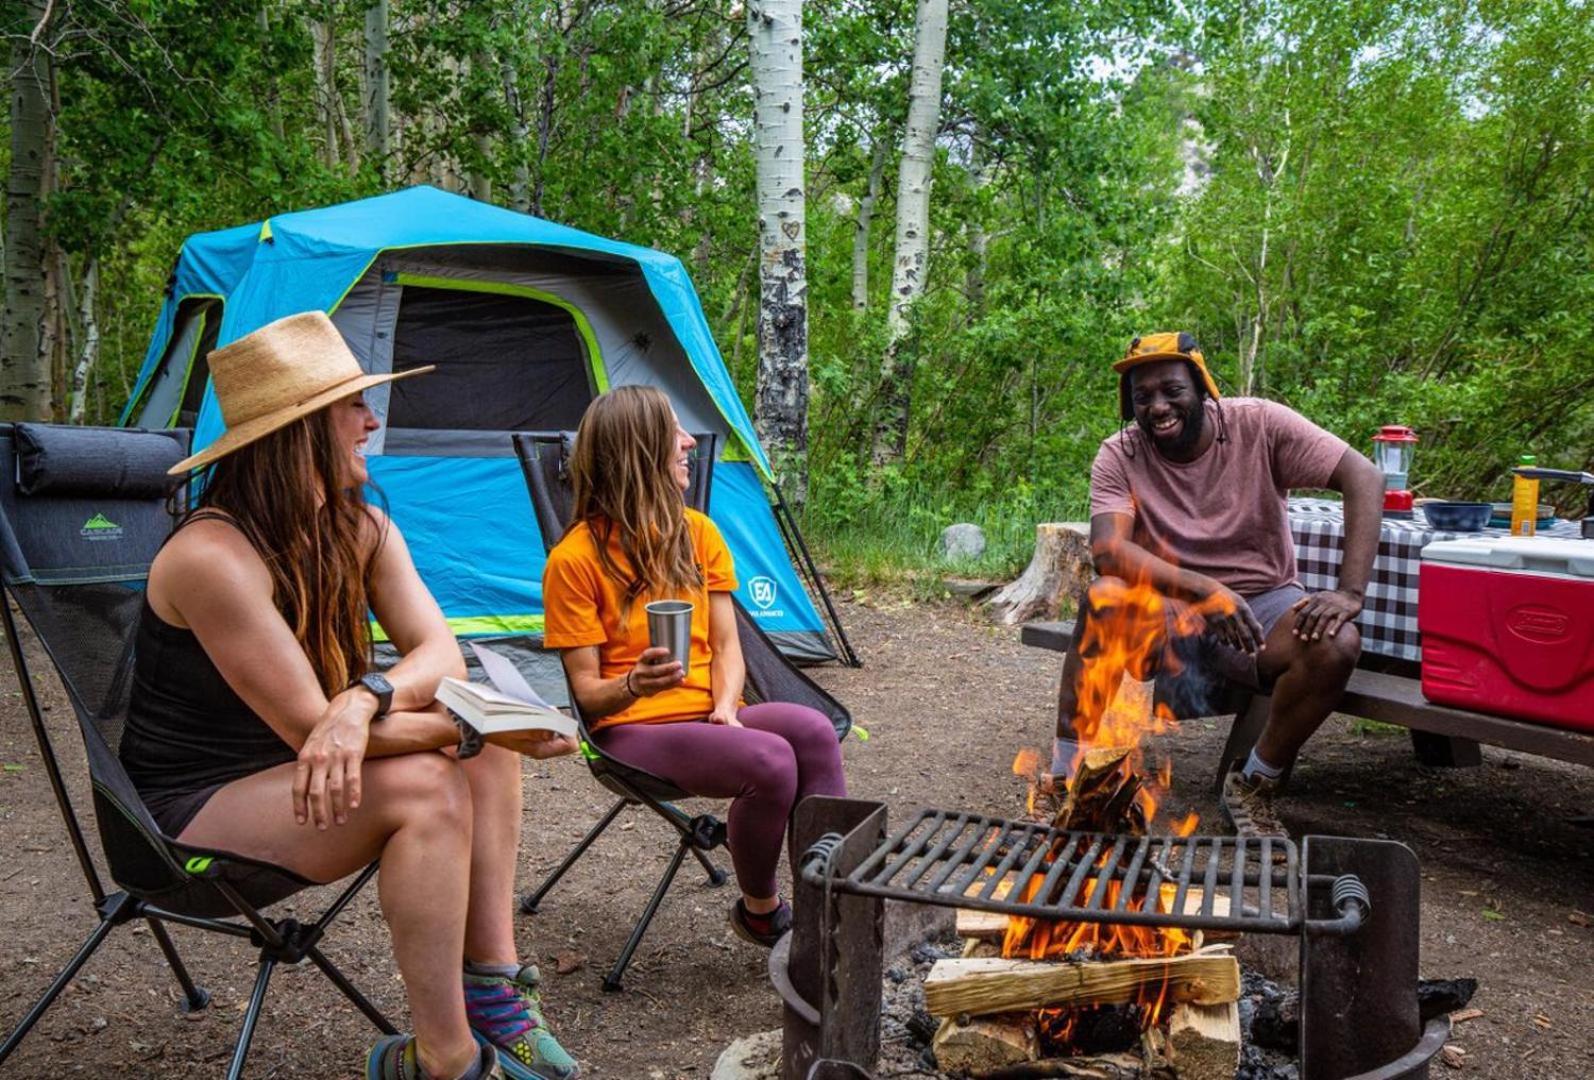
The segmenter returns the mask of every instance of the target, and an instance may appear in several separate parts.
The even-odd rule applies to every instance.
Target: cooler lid
[[[1552,574],[1594,580],[1594,541],[1572,538],[1546,537],[1500,537],[1496,538],[1473,538],[1432,542],[1422,548],[1422,561],[1481,567],[1494,570]]]

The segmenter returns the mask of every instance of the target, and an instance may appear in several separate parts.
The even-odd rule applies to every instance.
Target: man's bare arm
[[[1091,539],[1093,559],[1097,573],[1147,585],[1162,594],[1188,600],[1198,605],[1214,634],[1242,652],[1255,653],[1263,647],[1265,634],[1249,608],[1240,597],[1215,579],[1180,567],[1154,554],[1133,541],[1133,517],[1119,513],[1102,513],[1091,518]]]
[[[1344,543],[1338,589],[1314,594],[1296,604],[1297,618],[1295,632],[1299,637],[1310,640],[1336,636],[1341,625],[1356,618],[1362,609],[1379,543],[1384,480],[1382,472],[1369,460],[1354,449],[1346,448],[1329,481],[1329,486],[1343,495]]]

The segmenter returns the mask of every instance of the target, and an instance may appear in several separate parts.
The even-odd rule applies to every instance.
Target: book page
[[[529,685],[510,659],[499,653],[474,641],[469,641],[469,645],[493,687],[506,696],[553,712],[558,712],[536,693]]]

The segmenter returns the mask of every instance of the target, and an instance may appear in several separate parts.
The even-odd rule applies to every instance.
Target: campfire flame
[[[1144,739],[1178,729],[1169,707],[1152,701],[1150,679],[1159,658],[1170,619],[1164,598],[1148,584],[1104,580],[1098,583],[1098,606],[1088,623],[1080,651],[1085,658],[1074,720],[1080,748],[1071,766],[1076,786],[1065,795],[1055,823],[1060,828],[1139,833],[1155,820],[1171,789],[1172,763],[1164,759],[1152,770],[1146,769]],[[1093,959],[1175,957],[1195,950],[1197,936],[1178,928],[1044,920],[1010,916],[1002,946],[1002,956],[1035,959]],[[1109,799],[1122,821],[1079,821],[1075,813],[1086,800],[1078,785],[1090,764],[1100,764],[1103,747],[1126,752],[1118,763],[1107,759],[1107,787],[1135,792],[1128,807]],[[1040,1028],[1054,1044],[1067,1046],[1083,1009],[1039,1009]],[[1133,1010],[1143,1030],[1159,1022],[1169,989],[1164,980],[1146,984]],[[1045,787],[1040,774],[1043,759],[1032,749],[1023,749],[1012,764],[1015,774],[1030,778],[1029,809],[1032,818]],[[1172,632],[1181,635],[1199,633],[1214,604],[1181,607]],[[1131,895],[1124,904],[1127,910],[1144,911],[1149,900],[1159,912],[1170,912],[1176,889],[1164,884],[1157,896]],[[1036,897],[1045,876],[1040,871],[1019,889],[1021,900],[1044,903],[1057,898]],[[1167,826],[1167,831],[1181,838],[1193,834],[1200,819],[1192,812]],[[1114,908],[1124,885],[1120,880],[1107,880],[1102,907]],[[1082,904],[1098,886],[1093,876],[1066,902]],[[1082,856],[1084,851],[1055,850],[1052,859]],[[1109,856],[1104,851],[1095,864],[1100,869]],[[1098,766],[1094,780],[1099,785],[1103,774]]]

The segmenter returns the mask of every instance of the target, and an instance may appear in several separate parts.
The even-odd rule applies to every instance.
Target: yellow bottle
[[[1538,510],[1539,480],[1513,475],[1511,526],[1510,531],[1512,536],[1534,536]],[[1519,464],[1522,468],[1536,466],[1536,457],[1532,455],[1522,455]]]

